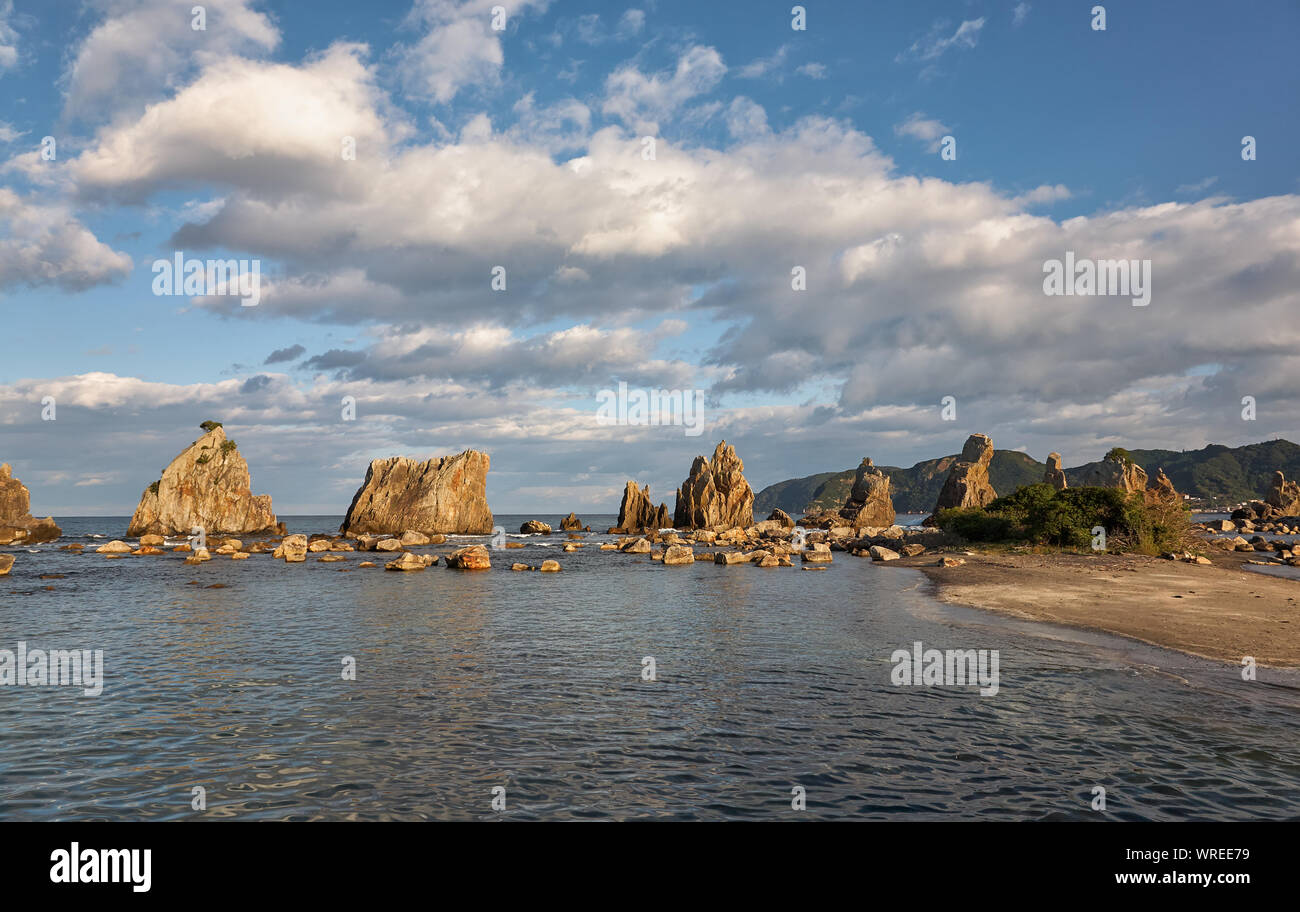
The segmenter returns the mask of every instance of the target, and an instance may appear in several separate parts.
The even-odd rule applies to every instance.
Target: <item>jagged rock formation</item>
[[[670,525],[666,505],[662,503],[656,508],[652,506],[649,496],[649,485],[639,489],[634,481],[628,481],[620,507],[616,529],[627,534],[666,528]]]
[[[1300,483],[1293,481],[1287,482],[1282,471],[1277,471],[1274,475],[1270,489],[1265,499],[1265,503],[1275,508],[1280,514],[1289,516],[1300,515]]]
[[[1096,478],[1090,478],[1089,483],[1096,486],[1118,488],[1129,494],[1146,491],[1148,478],[1144,469],[1137,463],[1119,458],[1108,456],[1094,474]]]
[[[858,469],[850,496],[838,514],[855,526],[887,527],[893,525],[896,516],[890,493],[890,479],[875,467],[870,458],[864,458]]]
[[[1162,468],[1158,468],[1155,478],[1151,480],[1150,484],[1145,493],[1148,501],[1155,500],[1179,500],[1180,497],[1172,482],[1164,472]]]
[[[953,464],[930,517],[926,519],[925,524],[932,524],[933,514],[943,509],[953,508],[984,507],[998,497],[989,480],[988,470],[994,451],[991,439],[983,434],[972,434],[966,442],[958,461]]]
[[[469,450],[458,454],[420,462],[404,457],[373,460],[368,469],[365,480],[354,496],[341,528],[342,535],[357,536],[366,533],[396,535],[408,530],[425,533],[490,534],[493,529],[493,516],[486,499],[486,475],[490,467],[490,459],[487,453]]]
[[[26,544],[54,541],[60,537],[61,531],[51,517],[36,519],[30,512],[30,497],[28,489],[17,479],[13,477],[10,464],[0,464],[0,544],[19,542]]]
[[[1064,489],[1068,487],[1065,473],[1062,467],[1062,456],[1058,453],[1054,452],[1049,454],[1043,482],[1059,490]]]
[[[252,495],[249,468],[220,425],[215,425],[183,451],[167,466],[160,479],[145,490],[127,531],[128,538],[148,534],[169,535],[189,535],[195,527],[202,527],[209,536],[221,533],[238,534],[271,533],[277,528],[270,495]]]
[[[735,453],[734,447],[728,446],[724,440],[717,445],[711,461],[698,455],[693,463],[689,476],[678,490],[672,526],[682,529],[707,529],[718,530],[753,526],[753,491],[743,475],[743,463]]]
[[[572,512],[560,521],[559,527],[561,531],[579,531],[582,527],[581,521],[577,518],[575,513]]]

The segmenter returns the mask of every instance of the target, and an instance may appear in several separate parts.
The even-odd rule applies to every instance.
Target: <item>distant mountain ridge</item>
[[[1212,505],[1228,506],[1264,497],[1275,471],[1282,470],[1288,478],[1300,478],[1300,445],[1281,439],[1232,448],[1214,443],[1195,451],[1130,450],[1131,457],[1151,476],[1161,467],[1179,491]],[[842,507],[852,487],[855,468],[837,472],[827,472],[778,482],[763,489],[755,497],[754,514],[761,519],[777,507],[792,514]],[[917,463],[910,468],[878,466],[892,481],[894,508],[900,512],[927,512],[932,509],[952,464],[957,458],[956,454]],[[996,449],[989,471],[992,485],[999,495],[1012,493],[1016,488],[1043,481],[1046,465],[1019,451]],[[1101,476],[1102,460],[1064,469],[1070,486],[1085,486]]]

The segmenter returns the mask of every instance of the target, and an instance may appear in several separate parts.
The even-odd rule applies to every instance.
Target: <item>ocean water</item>
[[[355,566],[375,555],[345,554],[346,562],[287,564],[265,555],[185,567],[180,554],[112,560],[43,546],[17,550],[13,574],[0,580],[0,647],[102,649],[106,684],[98,697],[72,687],[0,686],[0,819],[1081,819],[1251,819],[1300,817],[1300,676],[1261,668],[1258,682],[1244,683],[1238,669],[1114,638],[1010,619],[936,602],[922,573],[838,554],[825,572],[704,564],[667,568],[644,557],[597,551],[595,533],[580,552],[560,553],[563,536],[518,537],[527,547],[495,552],[492,571],[395,573]],[[975,687],[895,687],[890,655],[919,641],[927,648],[999,650],[999,693],[982,697]],[[66,541],[98,542],[124,534],[127,518],[62,519]],[[291,531],[332,532],[338,517],[284,517]],[[538,563],[549,556],[562,562],[559,574],[512,573],[510,562]],[[1097,786],[1106,789],[1106,811],[1090,809]],[[506,811],[491,809],[496,787],[505,788]],[[806,810],[791,809],[794,788],[806,791]],[[657,681],[642,680],[646,657],[654,657]],[[602,533],[614,516],[582,517]],[[340,676],[348,656],[356,661],[356,680]],[[195,787],[205,790],[206,810],[192,808]],[[500,516],[510,530],[531,516]]]

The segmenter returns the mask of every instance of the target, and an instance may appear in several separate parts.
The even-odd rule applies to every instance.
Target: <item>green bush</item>
[[[1108,549],[1157,553],[1170,550],[1184,550],[1194,544],[1188,513],[1182,504],[1160,502],[1147,505],[1141,492],[1128,495],[1118,488],[1083,487],[1058,490],[1044,483],[1021,487],[1012,494],[998,498],[983,509],[975,508],[941,510],[934,517],[938,527],[973,542],[1020,542],[1071,549],[1091,550],[1094,526],[1106,529]]]
[[[208,463],[210,457],[208,454],[204,454],[196,459],[196,464],[201,465]]]
[[[236,448],[236,442],[228,439],[222,443],[221,450],[226,453],[233,452]]]
[[[1121,447],[1113,447],[1106,455],[1104,459],[1117,462],[1125,465],[1134,464],[1134,460],[1130,452]]]
[[[149,492],[156,495],[159,493],[160,485],[160,480],[150,484],[148,488]]]
[[[217,428],[223,427],[222,423],[210,420],[208,420],[201,423],[199,426],[205,433],[209,433]]]

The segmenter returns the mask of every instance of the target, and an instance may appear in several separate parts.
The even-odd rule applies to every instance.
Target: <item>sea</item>
[[[664,566],[648,557],[597,550],[615,516],[587,515],[586,548],[564,554],[564,536],[510,536],[524,548],[494,551],[492,570],[393,572],[356,566],[374,554],[348,553],[344,562],[286,564],[265,554],[186,567],[180,554],[107,560],[92,547],[125,534],[128,517],[61,518],[61,542],[16,549],[13,573],[0,579],[0,648],[101,650],[104,682],[97,696],[76,685],[0,685],[0,820],[1246,820],[1300,818],[1300,675],[1263,667],[1247,682],[1239,666],[1195,658],[1117,637],[1013,619],[939,602],[922,573],[837,554],[826,570],[711,565]],[[922,649],[997,650],[997,693],[971,685],[896,684],[894,653]],[[289,531],[332,533],[341,517],[288,516]],[[560,573],[510,572],[513,561],[537,565],[549,557],[562,563]],[[496,520],[508,530],[536,517],[558,526],[558,517],[503,515]],[[438,554],[488,536],[462,536],[427,550]],[[70,541],[88,545],[84,555],[57,550]]]

